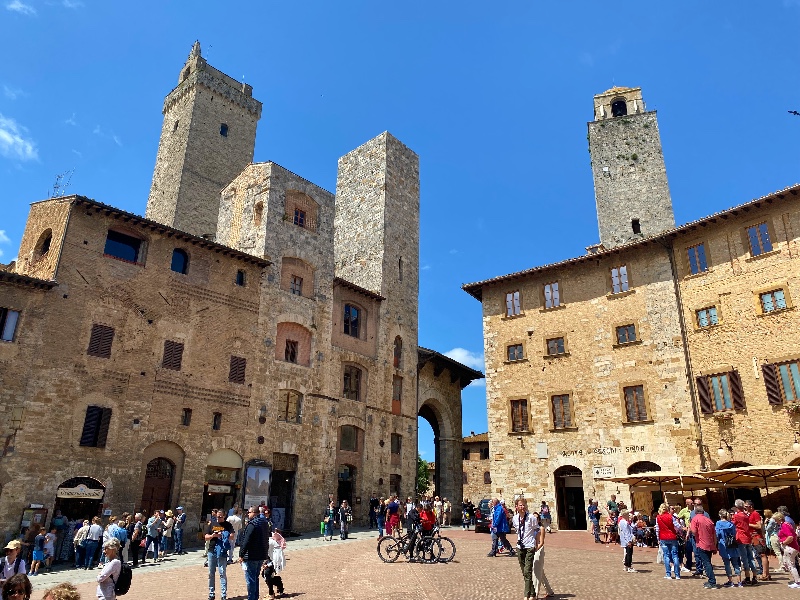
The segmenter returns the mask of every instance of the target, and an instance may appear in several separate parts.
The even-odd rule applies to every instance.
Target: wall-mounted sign
[[[615,476],[615,470],[613,466],[603,465],[605,466],[593,466],[593,476],[595,479],[602,478],[610,478]]]
[[[59,498],[68,498],[91,499],[99,500],[103,498],[104,494],[104,489],[91,489],[82,484],[72,488],[58,488],[56,496]]]
[[[246,470],[246,474],[244,498],[244,507],[264,505],[268,504],[269,498],[271,467],[262,465],[249,465]],[[276,514],[273,511],[273,520]]]
[[[225,485],[221,485],[209,484],[207,487],[207,491],[210,493],[221,493],[226,494],[231,492],[231,486]]]

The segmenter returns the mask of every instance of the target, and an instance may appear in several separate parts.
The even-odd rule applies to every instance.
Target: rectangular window
[[[563,337],[559,337],[546,340],[547,346],[547,354],[551,356],[563,354],[565,353],[565,343]]]
[[[699,327],[709,327],[718,324],[717,307],[708,307],[697,311],[696,312],[697,322]]]
[[[339,448],[343,451],[354,452],[358,451],[357,440],[357,429],[353,426],[345,425],[340,428],[340,444]]]
[[[245,384],[246,366],[246,358],[235,356],[231,356],[230,360],[229,377],[229,381],[234,383],[241,384]]]
[[[189,426],[191,422],[192,414],[192,408],[183,408],[181,420],[181,426]]]
[[[787,307],[784,291],[782,289],[778,289],[760,294],[760,301],[763,312],[766,313],[786,309]]]
[[[695,274],[707,271],[708,267],[706,257],[705,247],[704,243],[702,243],[688,248],[688,257],[690,270],[691,274]]]
[[[237,270],[235,281],[235,285],[242,287],[244,287],[246,283],[246,275],[244,271],[242,270]]]
[[[111,354],[111,350],[114,334],[114,328],[103,325],[94,324],[92,328],[89,345],[87,351],[88,355],[104,358],[110,358]]]
[[[611,275],[612,293],[616,294],[628,291],[629,287],[628,274],[626,265],[611,268]]]
[[[303,278],[296,276],[292,276],[290,282],[290,292],[295,295],[302,296],[302,288]]]
[[[623,392],[625,401],[626,415],[627,422],[640,422],[648,420],[647,408],[646,406],[643,387],[642,385],[623,387]]]
[[[392,433],[391,436],[391,454],[401,454],[402,446],[402,436],[398,434]]]
[[[135,263],[139,262],[141,252],[142,240],[135,237],[111,230],[108,231],[104,251],[104,255],[128,262]]]
[[[392,406],[391,410],[392,414],[397,415],[401,415],[401,407],[402,391],[403,377],[394,375],[393,378],[392,401]]]
[[[0,307],[0,340],[9,342],[13,341],[20,312],[5,308]]]
[[[306,217],[306,212],[296,208],[294,211],[294,216],[293,220],[294,224],[301,227],[305,227]]]
[[[562,395],[555,395],[551,397],[551,402],[553,418],[553,425],[555,429],[560,429],[571,428],[572,426],[570,407],[570,397],[567,393]]]
[[[521,314],[520,293],[519,291],[514,291],[506,294],[506,316],[515,316]]]
[[[772,251],[773,247],[769,235],[767,224],[764,222],[747,228],[747,233],[751,252],[751,256],[757,256],[764,253]]]
[[[214,412],[212,420],[212,430],[218,431],[221,430],[222,418],[222,413]]]
[[[794,361],[776,365],[780,380],[782,393],[785,402],[796,402],[800,397],[800,362]]]
[[[634,324],[629,324],[627,325],[620,326],[616,328],[617,344],[625,344],[637,341],[636,340],[636,332]]]
[[[285,361],[292,363],[297,363],[298,357],[298,345],[299,345],[297,341],[289,340],[287,338],[285,345]]]
[[[346,304],[344,308],[344,333],[353,337],[358,338],[359,334],[360,321],[359,316],[359,309],[352,305]]]
[[[508,346],[507,351],[508,361],[516,361],[523,360],[523,344],[517,344]]]
[[[79,445],[86,447],[105,447],[109,430],[112,409],[98,406],[88,406],[86,412],[84,424]]]
[[[733,409],[733,403],[730,390],[729,379],[727,374],[721,374],[708,377],[708,382],[713,399],[715,412],[719,412]]]
[[[524,432],[529,430],[528,419],[528,410],[527,399],[520,399],[518,400],[511,400],[511,420],[512,432]]]
[[[346,398],[357,401],[360,399],[361,370],[353,366],[347,365],[344,367],[343,382],[343,396]]]
[[[544,292],[545,308],[554,308],[560,306],[560,302],[559,285],[557,281],[544,285]]]
[[[182,356],[184,349],[184,343],[167,340],[164,343],[164,349],[162,363],[162,367],[173,370],[180,371],[182,364]]]
[[[302,423],[302,418],[301,414],[302,408],[302,396],[299,392],[292,390],[279,390],[279,407],[278,420],[293,423]]]

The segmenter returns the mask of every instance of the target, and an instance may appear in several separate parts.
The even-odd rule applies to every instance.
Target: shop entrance
[[[665,501],[663,493],[658,491],[646,492],[634,492],[631,493],[631,510],[639,511],[649,515]],[[661,471],[662,469],[659,464],[648,461],[640,461],[630,465],[627,470],[628,475]]]
[[[582,471],[575,466],[562,466],[554,472],[558,521],[559,529],[580,530],[585,530],[587,526],[586,504],[583,490]]]
[[[290,530],[292,525],[292,510],[295,472],[291,471],[274,471],[272,477],[272,486],[270,492],[271,496],[270,501],[273,518],[273,522],[275,527],[284,531]]]
[[[151,460],[147,465],[140,507],[143,513],[147,515],[152,515],[154,510],[166,510],[172,506],[171,497],[175,467],[172,462],[162,457]]]
[[[337,493],[339,506],[343,500],[347,500],[349,505],[353,507],[353,500],[352,493],[355,488],[355,484],[356,470],[354,466],[350,465],[340,465],[338,471],[338,482]]]
[[[75,477],[65,481],[58,486],[53,514],[59,510],[71,521],[76,520],[80,521],[101,515],[101,507],[105,491],[105,487],[98,480],[88,477]]]
[[[221,509],[228,511],[237,500],[241,486],[241,475],[243,462],[241,456],[233,450],[227,449],[220,449],[211,453],[207,459],[206,476],[206,484],[204,488],[202,511],[203,518],[207,520],[212,510]]]

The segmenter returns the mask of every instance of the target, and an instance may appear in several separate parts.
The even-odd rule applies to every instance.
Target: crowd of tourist
[[[440,527],[447,527],[451,526],[452,503],[445,497],[422,495],[416,502],[409,496],[404,503],[397,494],[392,494],[388,497],[379,497],[373,491],[369,504],[369,525],[371,529],[377,529],[380,538],[384,535],[403,535],[403,524],[407,519],[412,510],[419,509],[419,505],[429,503],[436,523]],[[332,494],[329,498],[333,503]]]

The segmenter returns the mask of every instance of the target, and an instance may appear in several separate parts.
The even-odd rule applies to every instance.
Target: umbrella
[[[727,487],[759,487],[762,483],[768,495],[770,484],[780,487],[800,484],[800,467],[788,465],[763,465],[761,466],[747,466],[706,472],[702,474],[706,478],[714,480]]]
[[[638,491],[658,491],[662,493],[666,491],[693,490],[701,489],[713,486],[713,482],[698,474],[688,474],[670,473],[662,471],[641,473],[607,479],[606,481],[625,484]]]

